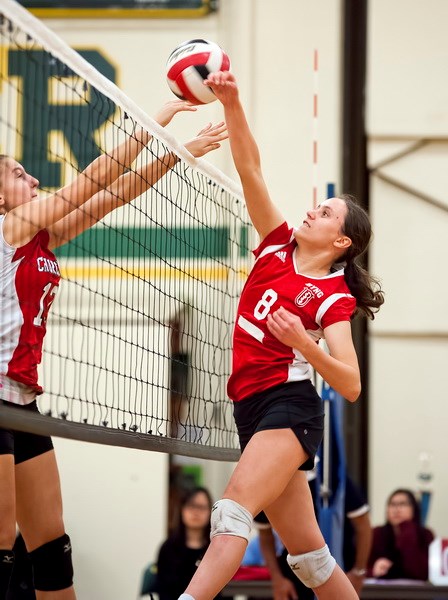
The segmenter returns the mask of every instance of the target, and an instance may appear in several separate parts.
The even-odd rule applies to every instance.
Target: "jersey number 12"
[[[40,326],[46,321],[49,309],[54,299],[55,294],[57,289],[57,286],[50,282],[43,288],[43,293],[40,299],[39,304],[39,310],[38,314],[34,317],[33,321],[33,325]]]

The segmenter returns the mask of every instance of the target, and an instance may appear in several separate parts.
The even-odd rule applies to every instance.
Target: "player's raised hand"
[[[188,111],[192,112],[197,110],[197,107],[189,102],[180,99],[166,102],[159,111],[154,117],[154,120],[164,127],[169,124],[173,117],[179,112],[184,111]]]
[[[204,85],[210,87],[220,102],[224,105],[228,104],[237,99],[238,99],[238,88],[235,77],[233,74],[228,71],[218,71],[220,72],[210,73],[204,83]]]
[[[197,158],[201,157],[211,151],[220,147],[220,142],[228,138],[228,134],[226,125],[223,121],[214,126],[210,123],[201,130],[197,135],[197,136],[185,144],[185,146],[190,153]]]

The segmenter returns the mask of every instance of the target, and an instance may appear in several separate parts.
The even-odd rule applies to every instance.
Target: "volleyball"
[[[170,88],[177,97],[195,104],[207,104],[217,99],[209,87],[203,85],[203,81],[207,78],[210,73],[220,71],[228,71],[230,67],[230,59],[218,44],[204,39],[195,39],[181,43],[171,53],[167,62],[167,81]]]

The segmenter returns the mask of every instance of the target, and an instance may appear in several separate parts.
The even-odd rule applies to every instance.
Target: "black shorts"
[[[308,460],[300,466],[300,470],[311,470],[314,466],[314,459],[319,446],[322,440],[324,427],[324,404],[310,380],[282,384],[269,389],[238,402],[234,402],[233,412],[238,431],[241,449],[242,452],[252,436],[258,431],[288,428],[292,429],[308,456]]]
[[[50,437],[0,427],[0,455],[7,454],[14,454],[15,465],[42,454],[53,449],[53,444]],[[11,410],[24,410],[38,412],[37,403],[34,401],[26,405],[19,405],[0,400],[0,403],[11,408]]]

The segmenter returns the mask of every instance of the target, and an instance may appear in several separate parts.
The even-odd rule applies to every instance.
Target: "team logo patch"
[[[323,298],[324,292],[320,288],[313,284],[308,282],[303,289],[298,295],[295,300],[295,304],[300,307],[302,307],[309,303],[315,297],[319,298]]]
[[[313,291],[307,287],[304,287],[302,291],[298,294],[295,300],[295,304],[299,307],[303,307],[306,305],[315,297]]]

